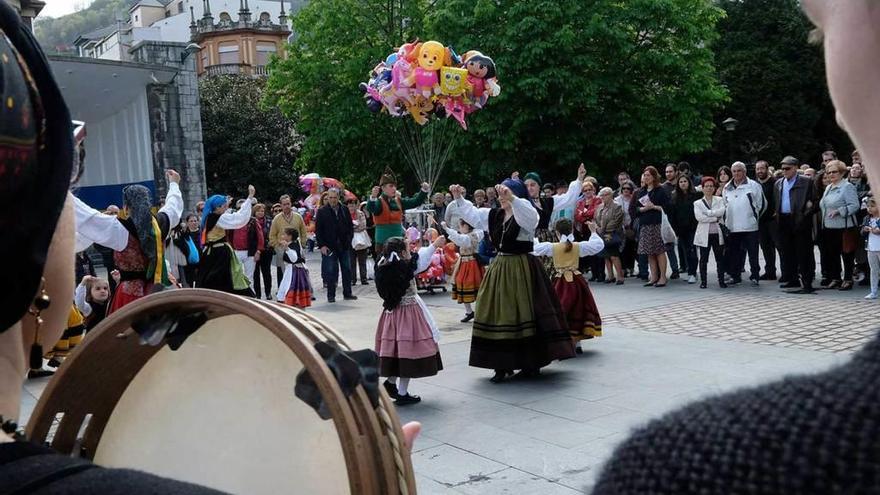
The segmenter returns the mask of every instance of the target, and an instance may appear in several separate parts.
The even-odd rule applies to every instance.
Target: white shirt
[[[594,232],[587,241],[581,242],[574,242],[573,244],[577,245],[579,249],[579,257],[589,256],[597,254],[604,249],[604,242],[600,236]],[[545,242],[538,242],[536,239],[534,242],[533,255],[538,256],[544,256],[548,257],[553,255],[553,246],[557,243]]]

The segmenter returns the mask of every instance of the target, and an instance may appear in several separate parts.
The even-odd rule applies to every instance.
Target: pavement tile
[[[421,476],[439,483],[448,488],[453,488],[457,485],[473,481],[503,470],[508,468],[507,466],[468,452],[456,448],[449,445],[441,445],[412,454],[414,468]]]

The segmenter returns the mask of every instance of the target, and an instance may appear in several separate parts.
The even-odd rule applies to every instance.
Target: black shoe
[[[357,300],[358,298],[357,296],[353,295],[347,295],[342,298],[345,300]]]
[[[50,370],[44,369],[29,369],[27,378],[30,379],[40,378],[54,375],[55,372]]]
[[[723,289],[724,289],[728,288],[728,284],[722,279],[723,280],[719,280],[719,287]]]
[[[803,288],[795,291],[788,292],[791,294],[816,294],[816,290],[811,287],[807,288]]]
[[[758,287],[759,285],[759,280],[757,279],[752,279],[751,282],[750,281],[752,287]]]
[[[397,385],[387,380],[383,382],[384,388],[388,395],[393,399],[397,399],[399,396]]]
[[[680,273],[677,271],[673,271],[670,277],[670,279],[676,280],[680,278]]]
[[[779,285],[780,289],[792,289],[799,288],[801,287],[800,283],[796,282],[789,282]]]
[[[333,298],[328,297],[328,303],[335,303],[336,301],[335,297]]]
[[[516,373],[514,376],[515,379],[530,378],[534,378],[540,376],[540,368],[533,368],[531,369],[523,369]]]
[[[314,301],[316,301],[316,297],[313,295],[312,297],[311,295],[311,300]]]
[[[47,362],[47,366],[51,367],[52,368],[58,368],[61,364],[62,361],[58,360],[58,359],[53,357]]]
[[[369,282],[367,281],[361,281],[361,285],[365,285],[363,286],[369,285]]]
[[[649,287],[657,285],[656,284],[656,282],[648,282],[642,285],[645,287]]]
[[[399,396],[395,399],[395,404],[399,406],[409,405],[419,403],[422,399],[418,396],[407,393],[407,395]]]
[[[469,312],[471,313],[467,313],[464,318],[460,320],[463,323],[467,323],[474,319],[474,315],[475,316],[474,312]]]
[[[576,354],[583,354],[583,350],[581,346],[579,345],[575,347],[575,350]]]
[[[495,370],[495,375],[489,380],[493,383],[500,383],[506,380],[508,376],[512,374],[512,372],[508,370]]]
[[[700,286],[701,289],[705,289],[707,288],[707,284],[706,281],[701,281]]]

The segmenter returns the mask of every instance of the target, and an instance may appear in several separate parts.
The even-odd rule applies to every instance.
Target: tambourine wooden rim
[[[127,305],[99,324],[61,366],[42,394],[26,428],[27,437],[38,443],[44,442],[57,415],[64,413],[51,442],[52,448],[62,453],[71,453],[79,447],[77,454],[90,459],[94,456],[105,428],[121,397],[138,373],[164,345],[141,345],[136,333],[122,339],[118,335],[129,330],[133,321],[146,315],[172,311],[205,312],[209,320],[240,313],[268,330],[296,356],[309,371],[332,416],[345,459],[352,494],[415,494],[415,483],[409,451],[404,445],[401,427],[389,397],[380,387],[379,407],[374,410],[363,388],[359,386],[349,398],[344,396],[330,369],[314,348],[315,341],[334,340],[344,349],[349,348],[337,333],[307,313],[289,307],[204,289],[155,293]],[[88,414],[90,418],[79,444],[78,436]]]

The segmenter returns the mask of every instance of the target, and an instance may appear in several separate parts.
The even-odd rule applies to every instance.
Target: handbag
[[[371,242],[369,237],[365,231],[363,231],[354,233],[352,240],[352,248],[356,250],[362,250],[367,248],[371,246]]]
[[[187,264],[191,266],[199,264],[200,260],[199,252],[194,242],[190,236],[186,236],[186,243],[188,247],[188,251]]]
[[[621,249],[623,243],[623,239],[619,231],[615,231],[610,234],[606,234],[603,238],[604,244],[606,249]]]
[[[665,244],[669,244],[674,243],[678,240],[672,227],[664,210],[661,218],[661,236]]]

